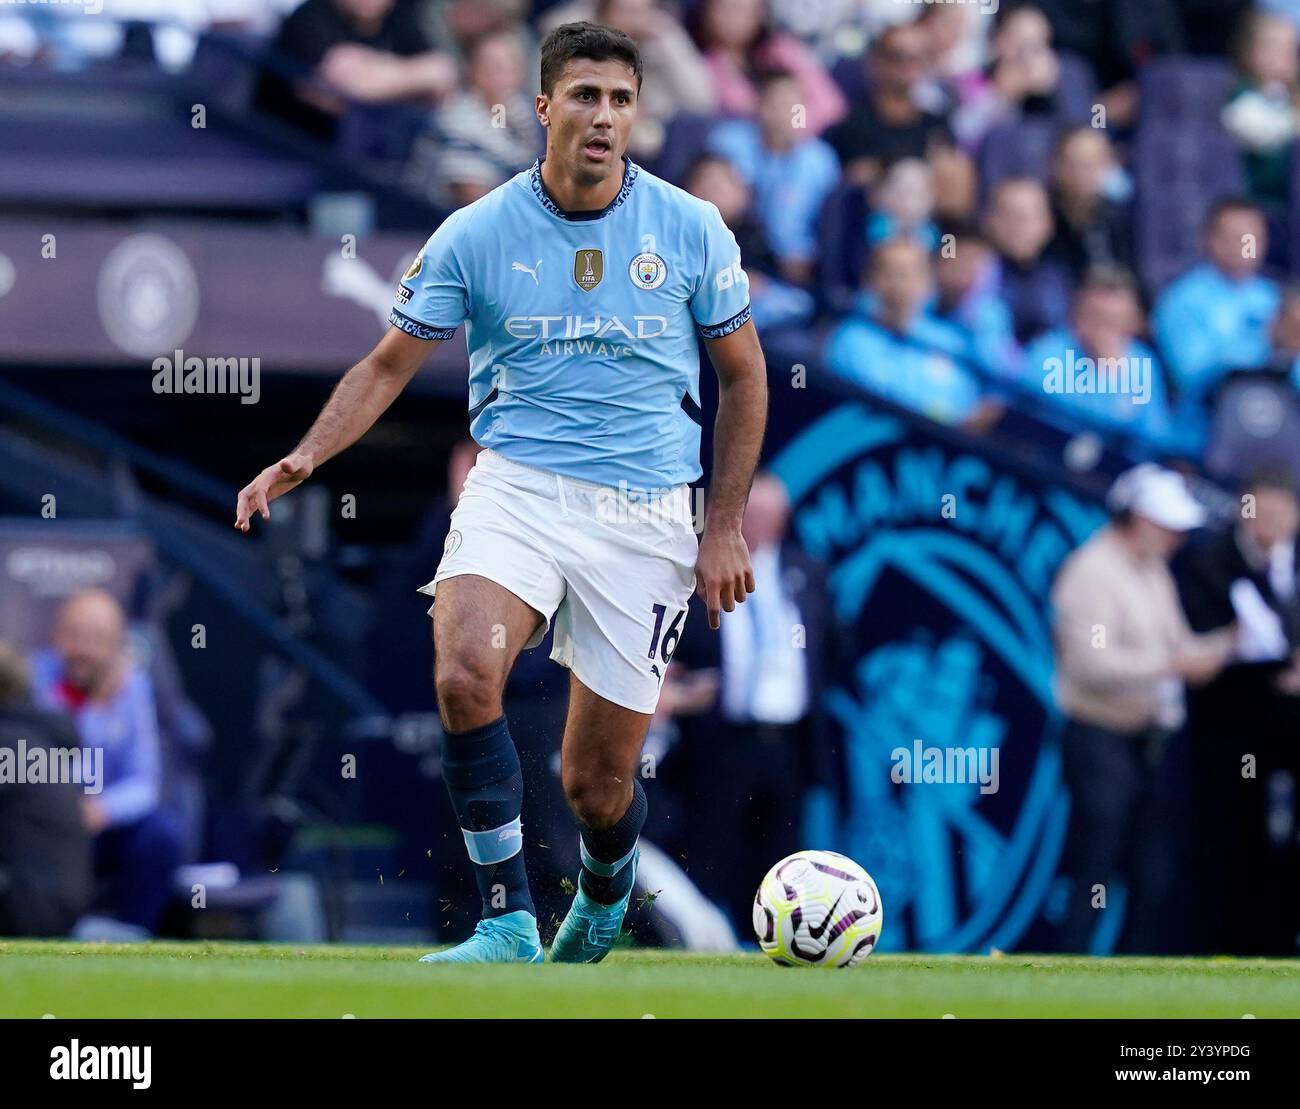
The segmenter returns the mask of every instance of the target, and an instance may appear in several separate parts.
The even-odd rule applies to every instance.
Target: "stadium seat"
[[[1229,484],[1234,484],[1263,469],[1282,468],[1300,481],[1300,399],[1286,381],[1267,373],[1244,373],[1235,375],[1221,387],[1211,418],[1211,427],[1205,461],[1207,471],[1214,477]]]
[[[978,157],[981,183],[985,198],[1002,179],[1012,176],[1029,176],[1046,181],[1049,172],[1052,147],[1061,122],[1038,117],[1001,125],[990,130],[983,142]]]
[[[858,293],[861,275],[868,253],[865,232],[867,212],[867,198],[863,189],[858,185],[842,184],[825,202],[819,216],[817,228],[817,286],[819,295],[826,306],[837,314],[850,309]]]
[[[1097,83],[1092,64],[1083,56],[1071,51],[1059,51],[1060,79],[1053,97],[1053,112],[1058,122],[1072,124],[1086,122],[1090,119],[1097,101]]]
[[[1239,195],[1243,190],[1242,167],[1235,143],[1218,125],[1166,125],[1144,124],[1135,143],[1134,162],[1137,191],[1137,258],[1142,277],[1155,291],[1193,264],[1199,255],[1200,225],[1209,203],[1218,196]]]
[[[1216,124],[1234,78],[1232,65],[1223,59],[1179,56],[1156,58],[1141,70],[1139,88],[1144,128],[1159,129],[1173,125]]]
[[[673,118],[668,124],[662,151],[653,167],[653,172],[661,178],[680,185],[696,159],[705,151],[709,136],[713,129],[724,117],[708,114],[682,114]]]

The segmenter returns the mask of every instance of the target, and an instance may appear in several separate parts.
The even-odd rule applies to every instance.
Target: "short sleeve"
[[[462,221],[455,214],[445,221],[428,240],[400,281],[389,319],[392,325],[417,338],[428,340],[449,340],[468,313],[468,289],[461,256],[463,249]]]
[[[690,300],[692,314],[702,337],[707,340],[720,338],[739,330],[750,318],[749,278],[741,267],[740,250],[733,234],[725,225],[716,207],[709,203],[703,220],[704,254],[697,286]]]

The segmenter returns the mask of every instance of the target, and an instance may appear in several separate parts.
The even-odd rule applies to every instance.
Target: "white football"
[[[876,946],[883,925],[883,909],[879,891],[869,874],[852,859],[832,851],[800,851],[776,863],[764,878],[754,899],[753,924],[761,949],[779,965],[847,967],[861,964]]]

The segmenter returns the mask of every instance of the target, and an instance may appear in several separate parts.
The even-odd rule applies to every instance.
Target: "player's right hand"
[[[235,529],[248,532],[250,518],[253,512],[258,512],[264,520],[269,519],[269,503],[289,492],[308,478],[314,470],[312,459],[305,453],[295,452],[263,470],[255,479],[241,490],[238,496]]]

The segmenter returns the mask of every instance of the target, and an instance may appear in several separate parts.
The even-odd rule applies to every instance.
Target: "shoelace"
[[[590,922],[587,935],[587,942],[594,946],[610,946],[617,937],[621,924],[621,919],[614,917],[595,917]]]
[[[475,925],[474,939],[506,954],[512,954],[517,948],[518,939],[512,934],[491,928],[487,921],[480,921]]]

